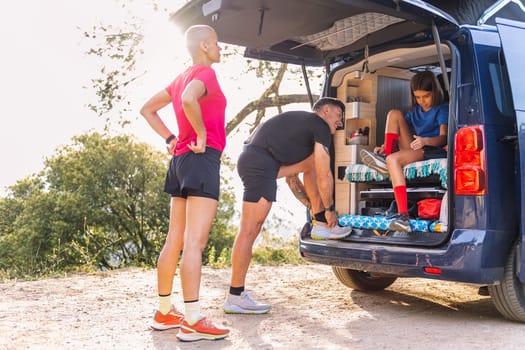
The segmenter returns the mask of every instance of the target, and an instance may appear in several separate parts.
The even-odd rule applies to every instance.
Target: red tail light
[[[432,267],[424,267],[424,272],[428,274],[440,275],[442,274],[442,270],[440,268]]]
[[[486,180],[485,161],[484,138],[483,126],[472,126],[459,129],[455,136],[454,167],[454,173],[455,195],[482,195],[486,194]]]

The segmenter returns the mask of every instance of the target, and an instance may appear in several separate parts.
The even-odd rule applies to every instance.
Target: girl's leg
[[[384,152],[386,156],[391,154],[396,143],[398,144],[400,150],[409,149],[410,144],[413,140],[413,136],[408,125],[405,120],[403,115],[401,111],[397,110],[391,110],[387,116],[387,120],[385,128],[385,144]]]
[[[413,140],[413,136],[407,123],[401,111],[397,110],[393,110],[388,113],[387,124],[385,130],[385,154],[387,154],[386,163],[391,179],[399,214],[408,215],[408,205],[406,187],[406,181],[403,172],[403,166],[412,162],[423,159],[423,151],[419,150],[415,151],[410,148],[410,144]],[[393,134],[398,135],[398,139],[399,151],[388,154],[388,147],[386,139],[388,134]]]
[[[398,213],[408,216],[408,205],[406,187],[406,180],[403,171],[403,167],[407,164],[424,159],[423,158],[423,150],[404,149],[389,155],[386,159],[387,167],[391,178],[392,186],[394,190],[394,194],[398,209]]]

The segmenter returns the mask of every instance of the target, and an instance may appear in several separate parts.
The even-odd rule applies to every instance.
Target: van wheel
[[[396,281],[397,277],[395,276],[380,274],[374,274],[369,272],[349,269],[333,266],[332,269],[335,275],[340,282],[346,286],[355,290],[364,291],[375,291],[382,290],[388,287]]]
[[[503,278],[500,285],[489,285],[488,287],[489,293],[498,311],[505,317],[511,320],[522,322],[525,322],[525,284],[521,283],[517,275],[519,260],[519,252],[521,248],[519,244],[516,244],[513,248],[505,266]]]

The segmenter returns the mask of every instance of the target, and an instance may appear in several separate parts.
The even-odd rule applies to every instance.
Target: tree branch
[[[309,98],[307,94],[288,94],[290,95],[285,95],[269,97],[265,97],[257,100],[252,101],[245,106],[232,120],[227,123],[226,128],[226,134],[228,135],[243,122],[246,117],[253,112],[258,110],[267,108],[272,107],[281,107],[288,104],[295,103],[308,103],[310,102]],[[319,98],[318,96],[314,95],[313,98],[315,100]]]

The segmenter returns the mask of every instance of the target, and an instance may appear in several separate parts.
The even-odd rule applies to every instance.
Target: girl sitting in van
[[[363,163],[384,175],[390,175],[398,212],[393,216],[389,226],[391,230],[411,232],[408,211],[406,181],[403,172],[403,167],[410,163],[427,159],[434,158],[435,151],[443,150],[443,157],[446,154],[443,149],[447,142],[448,104],[444,102],[443,91],[435,75],[429,71],[423,71],[415,74],[410,81],[411,97],[411,110],[404,115],[398,110],[392,110],[388,113],[385,130],[385,141],[383,145],[375,148],[373,153],[364,149],[360,153]]]

